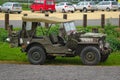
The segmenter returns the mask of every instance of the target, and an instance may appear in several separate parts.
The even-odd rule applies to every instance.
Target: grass
[[[9,61],[14,61],[19,63],[20,62],[25,63],[29,63],[27,59],[27,55],[26,55],[23,53],[21,53],[20,48],[10,48],[9,44],[5,42],[0,42],[0,61],[4,61],[2,62],[7,61],[8,61],[9,64]],[[82,63],[79,57],[78,56],[76,57],[58,57],[53,61],[51,61],[47,60],[45,64],[47,65],[51,64],[52,65],[82,65]],[[118,52],[113,52],[109,57],[107,61],[99,64],[99,65],[106,66],[117,66],[115,65],[120,66],[120,51],[116,51]]]

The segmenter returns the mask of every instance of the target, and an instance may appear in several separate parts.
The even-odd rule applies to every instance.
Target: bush
[[[0,41],[3,41],[1,42],[5,41],[8,35],[6,30],[4,28],[0,28]]]
[[[109,36],[108,35],[107,40],[110,44],[110,45],[113,50],[113,51],[120,50],[120,41],[115,37],[113,36]]]

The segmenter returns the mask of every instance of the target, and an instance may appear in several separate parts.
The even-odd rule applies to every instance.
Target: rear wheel
[[[7,12],[8,13],[12,12],[8,9]]]
[[[83,12],[87,12],[87,9],[85,8],[83,8]]]
[[[107,8],[106,11],[110,11],[110,8]]]
[[[71,11],[71,13],[74,13],[74,11]]]
[[[94,10],[91,10],[91,12],[94,12]]]
[[[31,8],[31,12],[34,12],[33,8],[32,10]]]
[[[82,12],[82,10],[79,11]]]
[[[80,56],[81,56],[82,63],[86,65],[95,65],[99,63],[101,58],[100,52],[99,51],[96,47],[90,46],[87,47],[82,50],[84,51],[82,51]]]
[[[62,13],[65,13],[66,12],[63,8],[62,11]]]
[[[42,63],[43,65],[46,59],[46,55],[44,51],[41,47],[37,46],[35,46],[31,48],[30,49],[28,52],[28,59],[31,64],[36,64],[34,65],[41,64],[42,66]]]
[[[40,10],[41,13],[45,13],[45,11],[41,9]]]
[[[21,14],[21,12],[18,12],[18,14]]]
[[[118,10],[114,10],[112,11],[116,11]]]
[[[53,13],[52,9],[50,12],[51,13]]]

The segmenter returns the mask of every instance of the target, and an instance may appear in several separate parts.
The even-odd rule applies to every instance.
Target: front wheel
[[[44,63],[46,59],[46,55],[44,51],[41,47],[35,46],[31,48],[28,52],[28,60],[29,60],[31,64],[33,64],[37,65],[38,64],[42,64],[40,65],[44,64]]]
[[[105,10],[109,12],[110,10],[110,8],[108,8]]]
[[[86,65],[95,65],[99,63],[101,58],[100,52],[97,48],[92,46],[87,46],[89,47],[85,47],[81,53],[80,57],[81,56],[82,63]]]
[[[87,9],[85,8],[83,8],[83,12],[87,12]]]
[[[63,9],[62,8],[62,13],[66,13],[67,12]]]

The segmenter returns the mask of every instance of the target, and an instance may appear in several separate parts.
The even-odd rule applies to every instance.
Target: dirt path
[[[109,12],[103,11],[104,12],[100,11],[97,11],[93,13],[90,12],[86,13],[82,13],[78,11],[74,13],[67,13],[68,15],[68,19],[73,20],[73,19],[78,20],[84,19],[83,18],[83,14],[87,14],[87,18],[90,19],[100,19],[101,18],[101,14],[105,14],[105,18],[119,18],[120,12],[120,11],[112,12],[114,11]],[[24,14],[33,15],[40,16],[44,16],[44,14],[43,13],[35,12],[33,13],[29,11],[24,11],[20,14],[10,14],[10,20],[19,20],[23,19],[21,18],[23,15]],[[52,14],[50,13],[49,12],[49,16],[54,17],[63,18],[63,13],[58,13],[56,12]],[[4,18],[5,14],[6,13],[0,13],[0,20],[4,20],[5,16]]]

